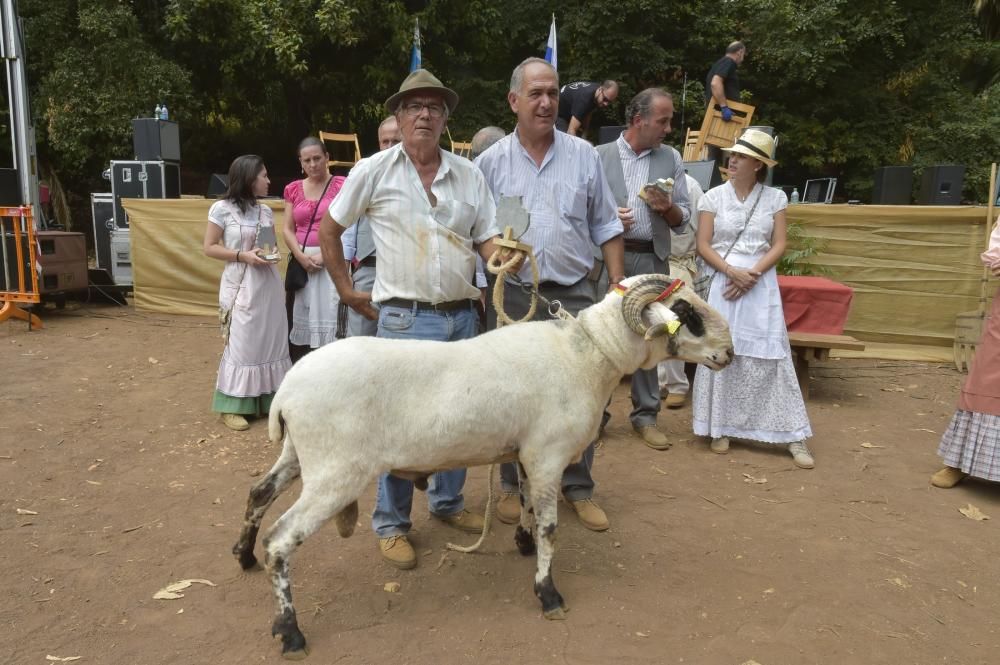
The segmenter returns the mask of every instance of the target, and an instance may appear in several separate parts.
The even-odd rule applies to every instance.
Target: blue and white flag
[[[413,44],[411,52],[410,73],[422,67],[421,49],[419,29],[419,20],[415,19],[413,38]]]
[[[556,26],[554,12],[546,46],[544,59],[552,65],[554,69],[558,69],[557,60],[557,49]]]

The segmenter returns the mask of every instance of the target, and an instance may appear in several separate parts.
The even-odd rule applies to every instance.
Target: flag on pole
[[[410,71],[412,72],[422,67],[421,49],[419,27],[419,19],[415,19],[413,38],[413,44],[411,52]]]
[[[552,65],[554,69],[558,69],[557,60],[557,49],[556,26],[554,12],[546,46],[544,59]]]

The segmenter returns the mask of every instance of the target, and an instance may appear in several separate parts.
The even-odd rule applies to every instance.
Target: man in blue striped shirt
[[[528,58],[514,70],[507,99],[518,120],[515,130],[488,149],[474,162],[482,171],[496,201],[506,196],[520,197],[530,216],[530,227],[520,239],[534,248],[540,275],[539,293],[549,300],[558,300],[573,315],[597,301],[596,283],[588,278],[594,267],[593,245],[599,246],[613,286],[624,278],[623,227],[596,150],[586,141],[555,130],[559,98],[558,75],[549,63],[538,58]],[[609,528],[606,513],[592,501],[594,485],[591,472],[595,447],[589,446],[580,461],[566,468],[562,481],[562,492],[586,528],[599,531]],[[514,464],[503,464],[501,470],[502,497],[497,508],[499,520],[512,524],[519,518],[520,506],[516,493],[518,481]],[[511,318],[523,318],[529,307],[529,297],[508,282],[504,292],[505,305]],[[539,308],[536,319],[548,319],[545,308]],[[529,282],[530,269],[524,268],[519,276]],[[496,313],[489,312],[491,327],[495,327]]]

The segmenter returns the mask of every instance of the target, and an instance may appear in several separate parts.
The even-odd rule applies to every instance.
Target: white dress
[[[287,323],[284,302],[284,288],[279,272],[274,265],[252,267],[244,263],[232,261],[225,264],[220,284],[220,307],[232,311],[231,324],[228,343],[224,349],[218,372],[216,389],[225,395],[238,398],[255,397],[276,392],[285,374],[291,366],[288,349]],[[244,214],[229,200],[219,200],[209,210],[209,221],[223,229],[223,243],[227,248],[247,252],[253,249],[258,224],[273,227],[273,212],[265,205],[255,205]]]
[[[695,434],[716,438],[724,436],[776,444],[786,444],[813,436],[792,361],[775,268],[770,268],[752,289],[740,298],[730,301],[722,298],[728,281],[724,274],[715,273],[707,302],[725,317],[729,324],[734,344],[735,358],[730,366],[717,372],[702,366],[697,367],[693,391],[693,424]],[[737,268],[751,268],[769,249],[775,213],[787,208],[787,198],[781,190],[757,185],[745,202],[740,202],[729,182],[707,192],[699,203],[699,210],[715,213],[712,247],[722,256],[733,245],[726,261]],[[745,230],[734,243],[759,193],[760,200]]]

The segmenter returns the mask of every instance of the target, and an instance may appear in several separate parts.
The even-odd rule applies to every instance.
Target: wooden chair
[[[732,119],[728,122],[722,120],[721,111],[716,109],[714,101],[709,102],[701,128],[697,133],[693,150],[693,155],[699,155],[707,151],[707,146],[714,146],[720,148],[730,148],[745,129],[751,125],[755,107],[730,100],[726,103],[733,113]],[[685,143],[685,156],[688,149]]]
[[[702,148],[700,153],[696,150],[699,136],[701,131],[688,128],[686,133],[682,158],[684,162],[701,161],[707,159],[707,149]]]
[[[472,149],[472,142],[461,142],[451,141],[451,152],[457,155],[471,159]]]
[[[340,142],[353,144],[354,150],[354,157],[353,161],[349,161],[332,159],[328,160],[328,167],[351,167],[361,159],[361,153],[357,135],[353,133],[347,134],[334,133],[319,131],[319,137],[324,143],[329,142]]]

